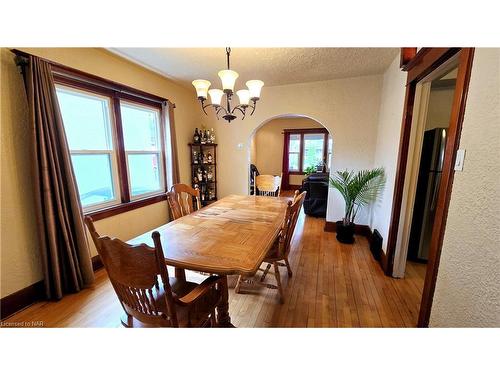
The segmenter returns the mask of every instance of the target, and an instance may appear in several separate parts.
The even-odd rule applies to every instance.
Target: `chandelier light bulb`
[[[250,80],[246,82],[246,84],[249,90],[251,99],[259,99],[261,90],[264,85],[264,82],[260,80]]]
[[[239,75],[237,72],[230,70],[220,70],[218,74],[222,82],[223,90],[226,91],[231,91],[231,93],[234,89],[235,82]]]
[[[197,93],[197,97],[200,99],[201,98],[206,99],[207,97],[207,91],[211,84],[210,81],[199,79],[192,81],[192,83],[195,88]]]
[[[211,104],[219,106],[221,103],[224,93],[222,90],[218,89],[211,89],[207,91],[210,96]]]
[[[249,104],[250,98],[250,94],[249,90],[243,89],[245,90],[238,90],[236,93],[239,99],[239,104],[243,106],[247,106]]]

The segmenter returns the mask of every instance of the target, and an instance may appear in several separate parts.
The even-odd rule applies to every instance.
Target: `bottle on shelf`
[[[210,150],[207,154],[207,163],[211,164],[213,162],[213,158],[211,152],[210,154]]]
[[[211,128],[210,133],[210,143],[214,143],[212,144],[216,143],[215,133],[214,128]]]
[[[207,171],[205,168],[202,173],[204,174],[202,174],[203,180],[203,182],[207,182],[208,180]]]
[[[193,162],[194,164],[198,164],[199,160],[199,156],[197,151],[193,151]]]
[[[201,144],[205,144],[207,143],[206,130],[202,129],[200,135]]]
[[[211,166],[209,168],[208,166],[207,175],[207,181],[213,181],[213,170]]]
[[[198,128],[195,128],[195,132],[193,138],[193,143],[197,144],[200,143],[201,139],[200,138],[200,133],[198,132]]]
[[[207,144],[211,144],[212,143],[211,138],[211,134],[209,129],[207,129],[205,133],[206,133],[206,142]]]

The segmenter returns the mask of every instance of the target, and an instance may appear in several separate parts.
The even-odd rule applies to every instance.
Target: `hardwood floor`
[[[242,294],[234,294],[235,277],[230,277],[230,314],[234,325],[238,327],[416,327],[426,265],[408,262],[406,279],[393,279],[384,275],[379,265],[372,257],[366,238],[357,236],[354,246],[337,243],[334,233],[324,232],[324,219],[308,217],[301,213],[298,221],[290,255],[293,277],[288,278],[285,271],[281,273],[286,303],[280,305],[277,291],[253,285],[242,285]],[[96,282],[94,286],[77,294],[67,296],[58,302],[41,302],[31,306],[2,322],[6,326],[19,322],[41,322],[46,327],[118,327],[122,310],[105,272],[102,268],[96,274]],[[199,281],[204,277],[196,273],[188,272],[188,279]]]

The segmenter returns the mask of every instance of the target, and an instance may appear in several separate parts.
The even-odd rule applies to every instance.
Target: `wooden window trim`
[[[176,106],[167,99],[109,80],[42,58],[40,58],[51,65],[54,83],[60,85],[105,96],[110,98],[113,125],[113,131],[116,135],[116,149],[120,195],[121,203],[116,205],[85,212],[85,215],[91,217],[95,221],[114,216],[129,211],[166,200],[167,184],[167,168],[165,150],[165,131],[164,126],[160,121],[161,156],[163,171],[164,190],[158,194],[135,200],[131,200],[129,189],[129,185],[122,127],[120,106],[120,99],[130,102],[148,106],[159,110],[161,120],[164,103],[169,103],[174,107]],[[19,56],[27,58],[33,55],[15,49],[11,51]]]
[[[304,175],[303,167],[304,147],[304,134],[324,134],[323,156],[323,160],[326,160],[328,153],[328,139],[329,133],[326,128],[303,128],[301,129],[283,129],[284,139],[283,157],[282,168],[283,175],[282,177],[283,185],[283,189],[287,190],[291,188],[292,185],[289,184],[289,175]],[[299,171],[289,171],[288,167],[289,163],[289,149],[290,135],[300,135],[299,167]]]

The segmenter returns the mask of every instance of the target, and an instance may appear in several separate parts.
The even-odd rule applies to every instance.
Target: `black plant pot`
[[[355,226],[353,222],[347,225],[344,225],[343,221],[337,221],[336,224],[336,237],[339,242],[347,244],[350,244],[354,243],[354,230]]]

